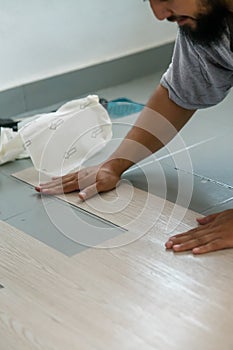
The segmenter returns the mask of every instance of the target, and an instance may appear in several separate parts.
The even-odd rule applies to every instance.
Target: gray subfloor
[[[127,171],[124,176],[136,186],[150,191],[157,195],[164,196],[169,200],[190,208],[204,215],[233,207],[233,180],[231,164],[231,150],[233,146],[232,132],[233,124],[232,112],[233,106],[233,90],[224,102],[214,108],[197,112],[181,132],[185,146],[180,147],[176,137],[171,143],[169,149],[164,149]],[[74,255],[82,251],[87,247],[72,241],[61,232],[48,217],[44,203],[49,208],[56,211],[60,217],[68,205],[49,196],[43,204],[40,197],[33,188],[11,177],[12,173],[18,171],[31,165],[30,159],[13,162],[0,167],[0,186],[1,190],[0,205],[0,219],[6,221],[68,256]],[[122,97],[126,97],[145,104],[158,83],[162,72],[153,75],[133,81],[126,84],[109,88],[96,92],[99,96],[111,99]],[[82,221],[77,230],[90,236],[90,242],[92,239],[94,245],[102,242],[106,237],[110,238],[122,233],[122,230],[107,223],[99,223],[98,219],[91,217],[77,209],[71,208]],[[114,134],[121,137],[126,133],[129,126],[114,124]],[[120,119],[121,124],[134,122],[136,114]],[[99,227],[105,231],[102,235],[96,236]],[[191,162],[187,161],[190,155]]]
[[[233,147],[232,129],[233,127],[233,91],[231,91],[227,98],[217,106],[203,110],[197,112],[183,129],[180,134],[182,137],[190,155],[192,164],[192,170],[190,173],[190,163],[187,168],[182,161],[182,168],[175,170],[176,157],[163,150],[158,153],[157,158],[162,158],[160,161],[165,173],[167,182],[167,198],[174,202],[177,200],[177,194],[179,190],[177,182],[177,176],[182,173],[184,177],[192,177],[194,184],[191,202],[189,207],[194,210],[205,215],[211,213],[216,212],[233,207],[233,180],[231,160],[231,154]],[[124,96],[145,104],[159,81],[162,72],[130,82],[126,84],[99,91],[99,95],[109,99]],[[137,176],[137,170],[131,172],[131,177],[134,172],[135,184],[140,186],[140,176]],[[150,164],[142,166],[145,172],[152,171]],[[176,140],[173,140],[173,144],[172,149],[176,149]]]

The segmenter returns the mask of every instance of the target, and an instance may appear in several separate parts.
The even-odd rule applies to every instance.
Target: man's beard
[[[195,43],[207,46],[219,43],[227,29],[227,24],[226,20],[229,15],[229,10],[222,4],[218,0],[212,1],[207,1],[209,10],[207,14],[201,14],[196,18],[195,23],[195,28],[193,28],[188,25],[184,25],[180,27],[181,32]]]

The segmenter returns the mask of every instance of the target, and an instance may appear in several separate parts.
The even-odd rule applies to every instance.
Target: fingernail
[[[180,245],[175,245],[174,244],[173,249],[175,249],[175,250],[180,248],[182,246]]]
[[[195,248],[192,250],[194,254],[199,253],[200,249],[199,248]]]
[[[170,241],[168,241],[168,243],[167,241],[165,245],[167,249],[171,249],[173,245],[174,244]]]
[[[87,196],[85,192],[79,192],[79,196],[80,196],[82,200],[85,200]]]

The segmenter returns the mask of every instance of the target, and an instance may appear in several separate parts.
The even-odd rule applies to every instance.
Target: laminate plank
[[[233,258],[231,250],[222,251],[202,256],[193,256],[189,253],[175,254],[164,249],[166,214],[164,213],[164,220],[139,239],[121,247],[104,249],[98,246],[69,258],[3,222],[0,222],[0,270],[1,282],[5,287],[0,293],[0,333],[3,337],[4,349],[49,349],[116,350],[120,349],[170,350],[191,349],[220,350],[232,350],[233,342],[232,328],[233,318],[233,305],[232,298],[233,278],[232,274]],[[183,221],[179,223],[177,230],[189,229],[195,213],[187,211]]]
[[[153,227],[157,227],[159,223],[163,223],[163,230],[166,229],[167,235],[176,232],[178,224],[182,221],[187,211],[187,209],[147,192],[134,187],[127,181],[123,180],[120,186],[116,189],[93,197],[84,202],[80,200],[76,192],[55,196],[58,198],[89,213],[114,224],[124,229],[128,233],[118,235],[109,241],[105,240],[102,244],[102,248],[125,245],[140,238],[145,234]],[[78,230],[74,231],[63,225],[65,221],[61,216],[51,212],[49,207],[46,203],[47,196],[40,196],[45,203],[47,214],[51,215],[51,219],[67,237],[76,242],[89,246],[89,242],[83,238]],[[34,186],[38,184],[39,180],[39,173],[33,168],[29,168],[12,175],[18,179]],[[68,216],[74,228],[79,226],[78,219],[73,216],[72,209],[68,208],[64,215],[67,219]],[[189,211],[192,215],[192,225],[195,225],[195,221],[196,213]],[[39,181],[47,181],[48,179],[43,178]]]

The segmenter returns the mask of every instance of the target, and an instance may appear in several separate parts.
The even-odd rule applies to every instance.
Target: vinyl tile
[[[34,209],[25,211],[25,212],[4,221],[8,222],[11,225],[44,243],[48,246],[68,256],[72,256],[79,253],[104,241],[123,233],[122,229],[114,226],[109,223],[99,219],[73,207],[58,200],[50,200],[49,202],[40,198]],[[27,196],[24,196],[24,203],[25,201]],[[75,240],[71,238],[75,236]]]

